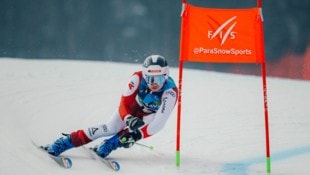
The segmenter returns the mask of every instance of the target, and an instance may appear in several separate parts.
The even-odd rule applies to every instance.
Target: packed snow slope
[[[72,169],[64,169],[60,167],[47,156],[33,145],[32,141],[38,144],[47,144],[60,137],[62,132],[66,133],[105,122],[117,108],[121,95],[132,73],[140,68],[140,64],[123,64],[107,62],[70,61],[56,60],[32,60],[1,58],[0,63],[0,175],[26,175],[30,174],[61,175],[109,174],[132,175],[136,174],[147,175],[165,174],[170,175],[184,174],[195,175],[257,175],[266,174],[265,159],[265,142],[262,88],[261,77],[229,74],[185,69],[183,79],[181,157],[181,168],[176,168],[175,161],[176,109],[164,128],[158,135],[139,142],[154,147],[154,151],[137,145],[129,149],[120,149],[109,155],[121,164],[121,170],[116,173],[109,169],[99,162],[90,158],[88,154],[80,148],[69,150],[63,154],[72,157],[73,165]],[[272,78],[267,77],[267,87],[270,123],[271,169],[271,175],[310,175],[310,82]],[[171,75],[178,83],[178,69],[171,67]],[[99,139],[86,146],[92,146],[103,140]]]

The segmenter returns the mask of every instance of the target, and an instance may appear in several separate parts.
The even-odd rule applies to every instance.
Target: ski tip
[[[38,148],[39,148],[43,151],[50,157],[54,160],[62,167],[67,169],[71,168],[73,163],[72,164],[72,160],[68,157],[62,156],[55,156],[51,154],[49,154],[46,148],[47,147],[40,145],[42,146],[38,146]]]
[[[116,171],[119,171],[120,170],[120,166],[118,162],[114,161],[110,161],[110,164],[112,168]]]
[[[64,167],[67,168],[71,168],[72,166],[72,160],[68,158],[63,158],[62,160],[64,164]]]

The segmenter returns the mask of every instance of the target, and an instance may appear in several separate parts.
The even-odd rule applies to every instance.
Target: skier
[[[111,117],[109,121],[103,124],[75,131],[56,140],[54,143],[46,145],[44,148],[49,154],[56,156],[69,149],[83,145],[102,137],[110,137],[102,142],[102,143],[94,147],[96,153],[103,158],[107,157],[112,151],[120,147],[129,148],[137,141],[152,136],[161,130],[174,109],[178,95],[178,91],[173,79],[169,75],[169,69],[167,61],[163,56],[157,55],[150,55],[145,59],[141,70],[134,73],[131,78],[125,90],[122,95],[118,109]]]

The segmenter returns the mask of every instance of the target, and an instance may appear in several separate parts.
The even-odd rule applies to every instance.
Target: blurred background
[[[60,0],[0,0],[0,57],[10,57],[14,58],[94,60],[133,63],[142,63],[145,57],[151,54],[160,54],[166,57],[172,67],[177,67],[179,56],[180,22],[181,0]],[[267,75],[272,76],[296,79],[310,80],[310,0],[263,0],[265,47],[265,54],[267,62]],[[260,74],[260,65],[242,64],[186,63],[185,67],[200,69],[247,74]],[[256,7],[256,0],[186,0],[190,4],[199,6],[225,8],[239,8]]]

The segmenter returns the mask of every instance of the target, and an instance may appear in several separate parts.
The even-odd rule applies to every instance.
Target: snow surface
[[[137,145],[129,149],[121,149],[111,153],[111,157],[117,159],[121,166],[121,170],[117,173],[107,168],[99,162],[91,159],[81,148],[69,150],[63,154],[72,157],[73,163],[72,169],[64,169],[60,167],[43,153],[33,146],[32,140],[39,144],[47,144],[60,137],[62,132],[68,133],[75,130],[102,123],[107,120],[117,107],[122,92],[131,74],[141,66],[139,65],[104,62],[49,60],[30,60],[2,58],[0,62],[0,171],[0,175],[33,174],[72,175],[99,174],[139,174],[144,175],[173,174],[243,175],[257,175],[266,174],[264,122],[261,77],[229,74],[185,69],[183,81],[182,133],[181,144],[181,167],[176,169],[175,162],[176,109],[163,130],[154,136],[139,143],[154,146],[154,151]],[[310,175],[310,82],[272,78],[268,77],[267,83],[270,125],[271,155],[271,175]],[[171,68],[171,75],[177,80],[178,68]],[[102,141],[98,140],[88,145],[91,146]]]

